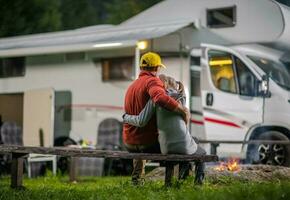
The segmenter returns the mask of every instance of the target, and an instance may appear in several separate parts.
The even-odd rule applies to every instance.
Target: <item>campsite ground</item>
[[[272,199],[290,199],[290,181],[260,182],[262,183],[244,182],[239,182],[226,178],[222,179],[218,182],[207,180],[203,186],[193,186],[191,177],[182,183],[175,182],[173,188],[164,188],[162,181],[146,182],[144,186],[140,187],[131,186],[129,177],[113,177],[91,178],[81,178],[78,183],[68,183],[68,176],[58,176],[54,177],[48,174],[48,176],[34,179],[24,179],[24,186],[27,188],[23,190],[12,190],[9,186],[9,177],[1,177],[0,182],[0,199],[3,200],[7,199],[11,200],[18,199],[24,200],[33,199],[55,199],[68,200],[81,199],[85,200],[94,199],[116,199],[120,200],[125,199],[132,199],[136,200],[145,199],[152,199],[156,200],[163,199],[169,200],[170,199],[212,199],[210,200],[221,199]]]

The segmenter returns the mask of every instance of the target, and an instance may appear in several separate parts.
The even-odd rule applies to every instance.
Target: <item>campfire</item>
[[[206,178],[213,183],[220,183],[225,177],[230,178],[234,180],[250,182],[269,182],[285,180],[290,181],[290,168],[281,166],[263,165],[242,164],[239,159],[232,158],[227,161],[219,163],[219,165],[217,166],[210,165],[206,167]],[[163,167],[159,167],[150,172],[146,175],[146,179],[151,180],[164,180],[165,168]]]
[[[214,170],[222,172],[220,171],[227,171],[236,172],[240,171],[241,167],[240,169],[239,160],[237,159],[233,158],[231,159],[227,162],[221,162],[219,166],[215,167],[214,166]]]

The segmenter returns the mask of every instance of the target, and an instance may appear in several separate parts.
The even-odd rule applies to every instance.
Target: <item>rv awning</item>
[[[0,39],[0,57],[22,56],[31,55],[67,52],[71,52],[91,50],[117,48],[129,46],[135,46],[137,41],[141,40],[161,37],[167,35],[191,24],[189,21],[184,22],[175,22],[142,26],[143,25],[135,26],[97,26],[89,28],[78,29],[71,31],[67,31],[59,32],[16,37]]]

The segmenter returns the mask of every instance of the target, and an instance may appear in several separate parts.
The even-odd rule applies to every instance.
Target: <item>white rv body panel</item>
[[[217,88],[213,82],[212,76],[209,64],[210,60],[208,56],[210,51],[219,51],[234,56],[239,59],[244,63],[246,62],[239,54],[238,52],[230,48],[220,46],[203,44],[202,46],[204,52],[201,61],[201,96],[205,129],[205,135],[207,140],[225,140],[242,141],[251,127],[262,122],[263,110],[263,98],[257,97],[244,96],[234,93],[225,92]],[[217,152],[221,157],[236,156],[242,157],[241,152],[242,144],[240,145],[220,144]],[[208,103],[208,97],[212,98],[212,103]],[[234,74],[235,79],[238,78]]]
[[[282,12],[284,21],[284,29],[279,38],[278,39],[277,43],[281,46],[285,48],[289,49],[289,45],[290,31],[290,21],[289,23],[290,15],[290,8],[286,6],[279,4],[279,6]]]
[[[264,119],[263,124],[266,126],[277,126],[284,127],[290,130],[290,124],[289,120],[290,110],[290,105],[289,101],[290,97],[290,91],[285,89],[280,86],[271,78],[269,81],[269,87],[271,94],[271,98],[265,98],[264,115]],[[274,61],[281,64],[280,58],[282,57],[285,52],[278,50],[273,49],[259,45],[242,45],[233,47],[237,51],[238,51],[246,57],[249,55],[267,59]],[[261,70],[262,69],[249,59],[248,65],[255,70],[262,76],[265,72]],[[285,74],[289,74],[289,71],[285,70],[286,69],[281,69],[281,73]]]
[[[273,1],[263,0],[224,0],[220,1],[210,0],[179,0],[178,3],[174,0],[167,0],[157,5],[122,23],[122,26],[126,26],[128,27],[141,24],[151,24],[169,21],[186,20],[190,20],[198,30],[197,35],[193,38],[194,40],[199,39],[200,41],[198,45],[202,42],[221,44],[226,44],[223,42],[227,41],[227,44],[235,44],[257,42],[269,42],[276,41],[282,33],[284,29],[284,19],[279,4]],[[236,6],[236,23],[234,27],[226,28],[208,28],[206,22],[206,9],[231,7]],[[165,15],[159,14],[161,10],[166,13],[170,12],[170,15],[164,14]],[[221,38],[221,40],[213,41],[212,38]],[[269,17],[269,13],[271,13],[271,17]]]

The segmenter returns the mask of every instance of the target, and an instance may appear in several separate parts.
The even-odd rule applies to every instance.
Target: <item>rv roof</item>
[[[269,47],[263,45],[255,44],[243,44],[245,45],[240,45],[232,46],[232,48],[241,52],[246,55],[253,55],[257,56],[274,60],[278,60],[283,54],[283,52],[279,50]]]
[[[217,0],[166,0],[159,3],[135,16],[122,23],[122,25],[128,25],[149,24],[153,24],[157,22],[165,22],[179,20],[189,20],[194,21],[200,18],[205,13],[207,9],[222,8],[234,6],[241,8],[241,12],[245,12],[248,16],[249,20],[253,15],[252,11],[256,14],[257,18],[260,18],[265,15],[268,19],[268,8],[272,9],[278,5],[271,0]],[[239,12],[239,16],[243,17]],[[273,9],[271,12],[275,12]],[[255,21],[256,19],[251,19]]]

